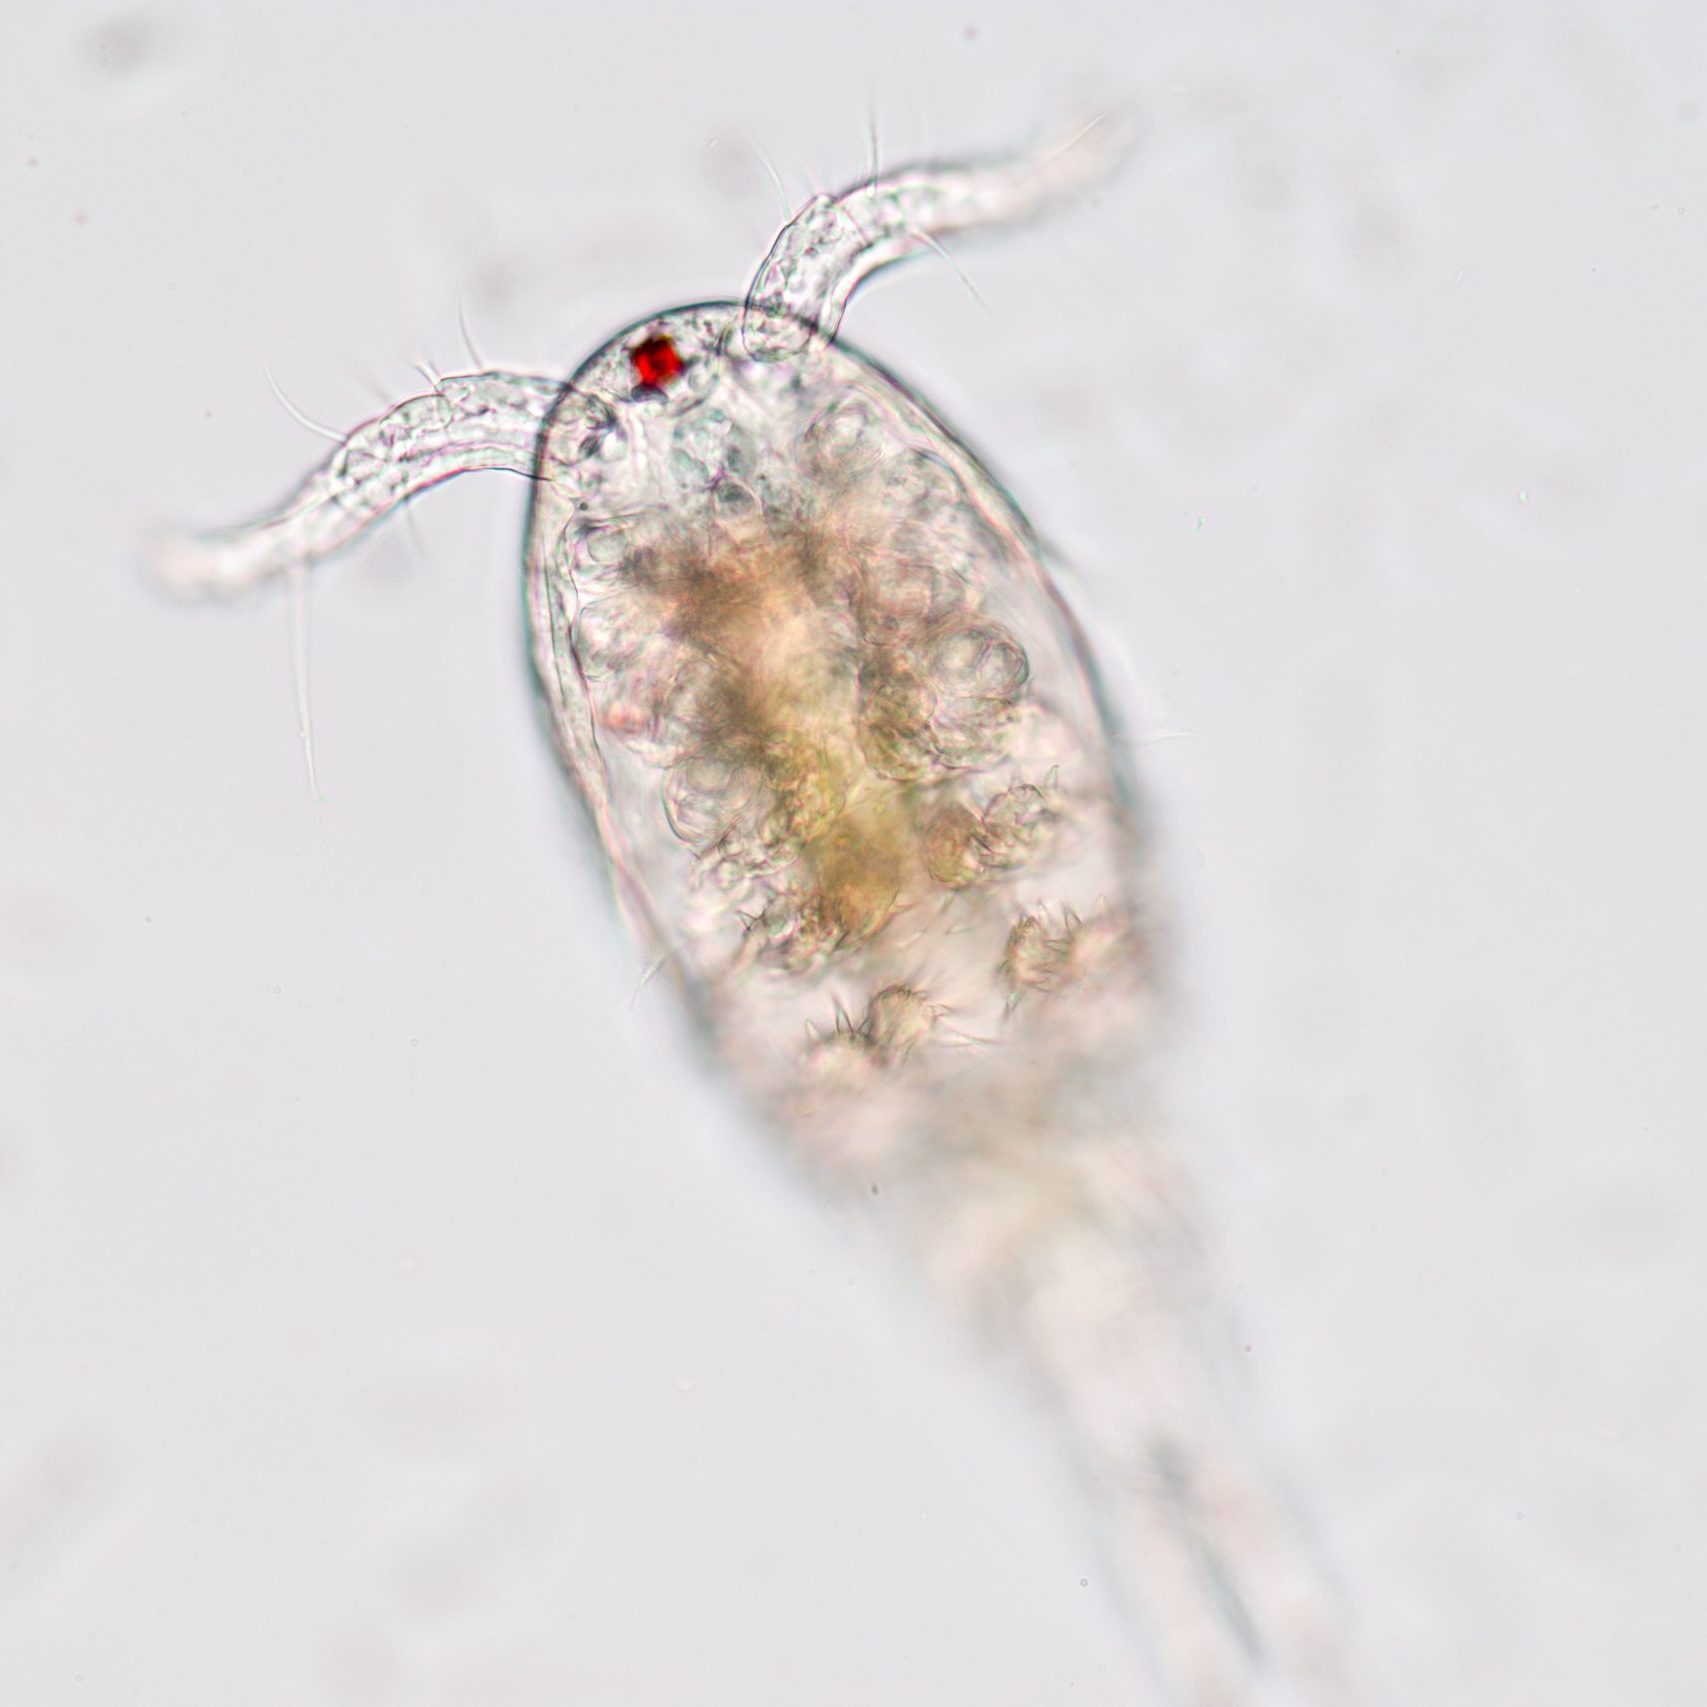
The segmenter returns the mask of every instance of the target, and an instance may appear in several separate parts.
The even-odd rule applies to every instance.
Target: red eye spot
[[[683,370],[683,362],[671,339],[660,334],[635,346],[631,353],[631,360],[637,380],[643,386],[660,388],[680,375]]]

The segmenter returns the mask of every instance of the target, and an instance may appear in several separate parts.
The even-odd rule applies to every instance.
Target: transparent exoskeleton
[[[526,574],[534,659],[557,746],[590,815],[629,922],[691,1002],[716,1061],[816,1178],[833,1190],[880,1191],[884,1215],[942,1293],[1017,1350],[1058,1410],[1107,1527],[1120,1581],[1176,1700],[1197,1707],[1279,1698],[1348,1701],[1332,1600],[1223,1388],[1191,1198],[1140,1094],[1156,982],[1144,838],[1091,660],[1028,523],[986,468],[914,394],[835,335],[849,294],[872,271],[950,233],[1039,213],[1103,176],[1118,151],[1096,126],[1071,142],[991,163],[908,168],[811,201],[781,233],[743,301],[686,306],[636,322],[588,358],[568,382],[495,371],[449,379],[352,433],[278,511],[240,529],[164,542],[160,570],[180,589],[230,591],[329,556],[427,486],[464,471],[501,468],[531,477]]]

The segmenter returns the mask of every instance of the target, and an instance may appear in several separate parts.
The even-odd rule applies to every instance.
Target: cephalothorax
[[[841,312],[859,279],[944,234],[1034,213],[1102,174],[1110,151],[1095,137],[995,164],[906,169],[812,201],[781,233],[744,301],[686,306],[635,323],[562,382],[497,371],[450,379],[354,432],[278,511],[242,529],[172,542],[161,565],[181,587],[232,590],[333,553],[418,491],[461,472],[503,468],[532,477],[526,568],[533,655],[557,745],[590,814],[627,915],[691,1000],[717,1059],[818,1177],[855,1191],[881,1188],[886,1213],[952,1299],[1007,1330],[1064,1414],[1165,1675],[1192,1707],[1239,1701],[1270,1671],[1336,1700],[1340,1678],[1330,1607],[1228,1412],[1204,1347],[1200,1266],[1186,1197],[1166,1152],[1135,1111],[1133,1081],[1152,993],[1141,845],[1116,739],[1082,637],[1059,598],[1032,530],[978,459],[900,383],[836,339]]]

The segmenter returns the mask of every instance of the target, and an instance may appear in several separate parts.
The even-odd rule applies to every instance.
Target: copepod
[[[1140,1092],[1157,985],[1146,844],[1116,725],[1034,530],[978,457],[906,386],[837,336],[848,297],[871,272],[954,233],[1040,214],[1102,178],[1121,151],[1095,126],[1070,142],[991,162],[907,167],[811,200],[778,236],[745,297],[651,314],[608,340],[567,381],[499,370],[452,377],[353,431],[277,510],[239,528],[160,541],[155,561],[169,585],[206,594],[234,591],[333,555],[420,491],[465,471],[508,470],[532,482],[524,567],[533,658],[556,746],[587,810],[629,925],[690,1002],[713,1060],[814,1178],[832,1192],[881,1195],[881,1215],[946,1299],[1013,1348],[1057,1413],[1103,1520],[1114,1577],[1175,1700],[1196,1707],[1257,1701],[1279,1686],[1301,1702],[1347,1701],[1335,1604],[1223,1386],[1192,1198]]]

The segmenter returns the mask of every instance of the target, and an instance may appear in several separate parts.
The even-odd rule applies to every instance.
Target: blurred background
[[[520,481],[458,481],[314,579],[304,623],[319,799],[299,739],[289,600],[174,607],[143,581],[136,542],[153,521],[232,521],[275,499],[327,448],[274,396],[340,431],[474,358],[553,372],[649,308],[740,290],[790,204],[885,161],[1002,149],[1065,113],[1129,102],[1144,138],[1126,174],[1069,215],[960,248],[895,272],[858,299],[848,335],[909,378],[979,447],[1065,558],[1153,795],[1182,946],[1174,1115],[1207,1192],[1256,1404],[1344,1586],[1377,1703],[1685,1707],[1707,1690],[1707,1168],[1702,1161],[1703,729],[1707,14],[1690,4],[950,5],[664,7],[0,4],[0,1695],[20,1707],[417,1707],[1125,1703],[1150,1697],[1049,1431],[936,1322],[854,1219],[811,1203],[699,1069],[663,981],[644,986],[536,719],[522,642]]]

